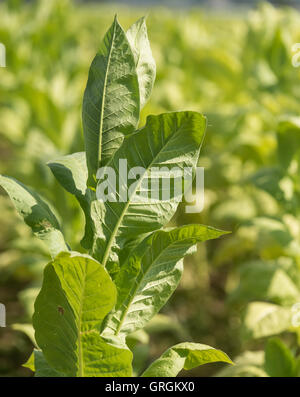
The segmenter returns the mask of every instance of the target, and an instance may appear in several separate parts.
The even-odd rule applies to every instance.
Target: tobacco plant
[[[181,198],[173,193],[168,201],[159,200],[155,202],[135,201],[132,197],[140,192],[149,170],[154,167],[166,167],[170,170],[175,165],[180,168],[189,167],[195,172],[206,127],[206,118],[199,113],[186,111],[147,116],[145,127],[139,128],[140,111],[149,98],[154,83],[156,68],[149,44],[144,17],[140,19],[125,33],[116,18],[107,32],[91,65],[83,100],[82,116],[85,150],[50,161],[48,165],[58,182],[70,193],[75,196],[85,215],[85,232],[81,244],[87,253],[74,252],[65,240],[62,230],[52,207],[39,195],[13,178],[0,175],[0,183],[9,195],[19,213],[37,237],[45,241],[53,259],[45,268],[42,287],[36,300],[33,321],[37,346],[26,365],[36,372],[36,376],[132,376],[132,353],[126,343],[128,335],[143,328],[147,323],[166,303],[178,285],[183,271],[183,258],[194,250],[197,243],[222,236],[225,232],[204,225],[194,224],[172,228],[166,227],[174,214]],[[202,364],[219,361],[232,363],[226,354],[209,346],[196,343],[181,343],[170,348],[147,368],[141,376],[175,376],[183,369],[190,369]],[[128,168],[143,167],[146,172],[125,191],[126,200],[104,201],[97,198],[97,172],[100,167],[110,167],[115,171],[117,188],[119,192],[124,188],[118,165],[121,159],[127,159]]]

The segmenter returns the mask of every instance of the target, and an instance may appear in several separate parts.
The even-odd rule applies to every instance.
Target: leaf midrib
[[[84,376],[83,367],[83,355],[81,339],[81,334],[82,336],[81,330],[82,320],[83,302],[84,298],[87,279],[87,264],[85,261],[85,274],[83,288],[81,296],[80,305],[79,310],[77,328],[78,326],[78,347],[79,373],[79,377],[83,377]]]
[[[111,44],[109,51],[107,63],[107,67],[105,73],[104,84],[103,91],[103,95],[101,107],[100,118],[99,132],[98,151],[98,163],[99,165],[101,161],[102,147],[102,140],[103,128],[104,112],[106,95],[107,85],[108,73],[110,68],[111,56],[114,45],[115,36],[116,28],[116,20],[115,18],[114,25],[113,33],[112,37]]]

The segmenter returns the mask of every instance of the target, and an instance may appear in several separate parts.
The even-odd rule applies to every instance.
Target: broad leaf
[[[146,25],[145,18],[141,18],[130,27],[126,34],[128,40],[131,46],[135,58],[136,68],[138,77],[140,96],[140,103],[142,108],[148,100],[151,94],[155,79],[156,73],[156,67],[155,62],[153,58],[147,34],[147,29]]]
[[[68,248],[66,244],[57,219],[46,202],[35,192],[13,178],[0,175],[0,185],[6,190],[19,214],[23,217],[26,224],[30,226],[35,235],[42,240],[44,240],[48,247],[52,257],[55,257],[60,251],[68,251]]]
[[[46,359],[55,370],[64,373],[69,376],[128,376],[131,372],[131,352],[124,347],[120,348],[108,343],[100,336],[99,331],[103,319],[115,304],[116,296],[116,289],[108,274],[101,264],[87,256],[76,253],[63,253],[48,264],[45,270],[43,285],[35,304],[35,312],[33,318],[36,340]]]
[[[148,369],[142,374],[142,377],[176,377],[182,369],[188,370],[207,363],[222,362],[233,364],[229,357],[223,352],[207,345],[195,343],[181,343],[169,349],[158,359],[152,363]]]
[[[141,191],[145,194],[158,193],[162,198],[162,186],[152,185],[155,178],[151,172],[151,187],[149,188],[150,171],[164,167],[168,172],[169,180],[172,168],[177,167],[181,170],[186,167],[195,170],[206,125],[206,119],[200,114],[196,112],[176,112],[153,116],[148,116],[146,124],[141,130],[125,139],[122,145],[108,164],[116,172],[116,189],[119,193],[124,187],[124,181],[119,169],[120,160],[127,159],[127,166],[129,171],[138,166],[144,169],[137,181],[128,183],[129,190],[125,189],[125,198],[122,202],[118,196],[115,202],[111,199],[105,202],[93,201],[91,208],[91,215],[95,225],[96,234],[93,249],[93,254],[104,266],[118,262],[118,254],[127,244],[143,235],[162,227],[171,219],[175,212],[182,195],[171,189],[169,199],[152,201],[140,195]],[[123,170],[127,175],[127,170]]]
[[[198,242],[216,238],[226,233],[216,229],[201,225],[189,225],[174,229],[170,231],[159,231],[155,232],[135,249],[131,254],[127,261],[122,267],[115,281],[118,289],[118,298],[115,311],[109,315],[103,334],[128,334],[144,327],[147,322],[156,314],[167,301],[176,288],[180,280],[183,269],[183,262],[182,258],[188,253],[190,248]]]
[[[93,227],[90,215],[90,204],[93,193],[90,189],[87,189],[87,184],[88,172],[86,162],[86,156],[84,151],[76,153],[58,158],[47,163],[56,179],[67,191],[75,196],[84,212],[86,220],[85,231],[85,235],[81,243],[84,248],[88,249],[92,246]]]
[[[89,174],[88,185],[94,187],[96,183],[95,177],[100,163],[105,164],[122,142],[124,136],[131,133],[136,129],[139,118],[140,104],[138,78],[136,71],[136,64],[132,50],[125,33],[115,17],[114,22],[106,34],[98,52],[95,57],[91,65],[83,101],[82,117],[88,168]]]

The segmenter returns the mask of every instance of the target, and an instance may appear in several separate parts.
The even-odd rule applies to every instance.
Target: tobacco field
[[[287,377],[300,377],[300,67],[293,66],[293,45],[300,42],[300,12],[291,8],[276,8],[266,2],[252,10],[234,13],[197,9],[173,10],[156,6],[148,9],[60,0],[42,0],[33,2],[7,1],[0,3],[0,42],[6,47],[6,67],[0,67],[0,186],[0,248],[0,302],[6,306],[6,327],[0,327],[0,376],[21,377],[38,376],[101,376],[109,370],[109,376],[159,376],[163,360],[170,360],[164,376]],[[125,211],[136,211],[132,204],[97,207],[93,205],[96,173],[102,145],[102,162],[109,164],[123,156],[136,165],[136,161],[149,162],[152,149],[161,152],[157,137],[175,142],[177,153],[157,160],[204,168],[204,209],[198,213],[186,213],[184,204],[147,208],[132,227]],[[119,59],[117,41],[123,42],[120,52],[131,69],[125,87],[132,87],[133,94],[124,101],[118,117],[123,117],[121,135],[104,135],[97,148],[94,139],[97,129],[93,124],[97,103],[89,103],[97,87],[104,90],[111,80],[120,91],[117,78],[107,69],[104,89],[97,80],[96,63],[91,64],[99,49],[105,61],[104,36],[116,45],[116,64]],[[148,52],[147,83],[139,77],[137,54],[145,45],[133,51],[135,28],[144,15],[156,70]],[[164,254],[166,262],[159,264],[167,281],[152,291],[151,286],[134,287],[144,277],[138,266],[153,266],[150,258],[168,249],[170,241],[175,246]],[[80,293],[83,281],[94,292],[96,277],[100,279],[103,293],[78,305],[72,292]],[[65,327],[65,318],[72,329],[60,337],[47,326],[47,321]],[[97,350],[120,357],[113,362],[100,361],[94,368]],[[35,213],[22,204],[24,194],[38,206]],[[95,313],[96,319],[81,318],[82,306]],[[100,129],[110,116],[109,108],[116,105],[112,96]],[[82,334],[64,350],[73,334],[72,328]],[[138,303],[148,289],[143,315]],[[173,255],[176,261],[184,257],[184,266],[171,264]],[[87,272],[86,278],[74,271],[73,265]],[[50,344],[61,347],[61,353],[54,354]],[[96,299],[102,301],[104,309],[94,308]],[[153,284],[159,275],[150,270]],[[68,170],[73,172],[75,184],[69,178]],[[58,309],[53,311],[50,303],[52,298]],[[146,217],[154,219],[155,225],[146,222]],[[127,292],[133,294],[133,301],[128,301]],[[181,127],[185,135],[176,136]],[[133,53],[128,55],[129,42]],[[179,368],[173,369],[175,359]]]

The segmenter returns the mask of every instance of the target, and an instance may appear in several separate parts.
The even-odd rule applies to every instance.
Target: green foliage
[[[33,353],[32,354],[28,360],[23,366],[29,369],[34,372],[36,377],[63,377],[63,374],[51,368],[45,359],[43,354],[40,350],[34,349]]]
[[[140,108],[146,103],[140,114],[138,129],[144,126],[148,114],[159,114],[180,109],[188,109],[205,114],[209,121],[199,164],[205,167],[205,208],[200,214],[184,214],[184,205],[180,205],[169,225],[173,227],[185,224],[213,224],[220,229],[232,230],[232,234],[203,244],[201,251],[185,259],[185,269],[179,288],[159,314],[152,318],[142,331],[127,336],[127,342],[134,354],[133,375],[141,374],[148,364],[169,347],[185,340],[201,341],[214,346],[222,346],[235,360],[236,366],[228,366],[220,372],[230,376],[266,376],[264,349],[271,335],[278,335],[296,358],[299,347],[299,327],[292,327],[293,305],[299,301],[300,276],[299,267],[299,135],[300,68],[292,68],[293,44],[300,42],[299,27],[299,11],[292,9],[274,8],[267,2],[241,16],[235,13],[217,14],[195,9],[182,12],[153,7],[147,19],[151,34],[152,51],[159,65],[153,94],[146,104],[154,81],[154,65],[149,51],[143,19],[139,20],[125,33],[133,54],[139,86]],[[62,226],[65,240],[77,252],[91,251],[95,227],[89,211],[93,192],[86,183],[88,173],[81,131],[81,108],[88,67],[99,47],[99,39],[117,11],[122,24],[129,26],[140,13],[138,9],[72,3],[67,0],[40,0],[35,2],[20,2],[20,7],[8,7],[8,1],[0,4],[1,19],[0,42],[6,44],[8,67],[0,69],[0,173],[13,175],[56,205],[55,217]],[[43,271],[51,256],[44,244],[33,237],[31,231],[14,212],[6,195],[0,195],[0,246],[0,300],[14,305],[7,323],[17,322],[13,329],[7,328],[9,338],[1,338],[0,348],[5,364],[0,369],[1,374],[29,375],[19,367],[19,354],[25,359],[32,348],[33,330],[30,324],[34,300],[40,289]],[[114,244],[114,252],[110,252],[107,269],[116,283],[121,263],[127,261],[131,248],[129,243],[124,251]],[[214,375],[215,366],[203,366],[192,373],[199,375]],[[94,248],[100,262],[102,252],[96,248],[106,239],[100,235]],[[83,216],[86,220],[84,238],[81,245]],[[55,177],[43,165],[47,161]],[[55,179],[69,191],[66,195]],[[146,50],[138,57],[138,47]],[[142,84],[143,76],[152,76]],[[145,87],[143,104],[141,87]],[[30,339],[20,333],[21,328]]]
[[[89,250],[89,255],[71,251],[67,245],[60,243],[59,236],[64,242],[57,220],[45,202],[36,194],[18,182],[6,177],[1,177],[1,183],[8,192],[25,221],[37,235],[45,240],[53,258],[44,271],[42,287],[35,301],[33,319],[35,339],[39,349],[34,351],[26,366],[35,370],[37,376],[132,376],[132,353],[126,343],[126,336],[142,329],[166,303],[178,285],[183,271],[183,257],[193,252],[196,243],[220,237],[225,232],[206,226],[194,224],[177,228],[161,229],[167,225],[174,214],[182,197],[173,186],[170,201],[160,200],[154,203],[143,200],[137,202],[132,199],[144,189],[143,182],[152,166],[166,166],[169,174],[174,163],[180,168],[189,167],[195,171],[206,126],[206,119],[198,112],[177,112],[148,117],[144,127],[137,129],[140,107],[144,105],[150,94],[155,74],[155,67],[146,33],[145,20],[140,20],[128,31],[129,41],[116,18],[104,38],[99,51],[91,65],[83,102],[83,127],[85,139],[85,152],[80,152],[50,161],[48,165],[60,184],[78,200],[86,219],[85,235],[81,245]],[[202,364],[219,361],[231,363],[227,355],[206,345],[188,343],[175,346],[168,351],[144,373],[158,375],[157,368],[164,368],[166,376],[176,376],[181,369],[190,369]],[[97,200],[96,192],[96,176],[98,168],[104,164],[112,167],[119,177],[118,163],[123,159],[127,160],[129,169],[139,166],[145,168],[139,180],[131,184],[126,192],[126,199],[114,202]]]
[[[218,362],[218,361],[230,363],[232,364],[232,362],[226,354],[209,346],[195,343],[181,343],[169,349],[146,370],[142,375],[144,377],[158,377],[162,376],[169,377],[174,377],[183,369],[188,370],[207,363]]]
[[[122,138],[135,130],[138,124],[140,109],[139,84],[134,56],[125,33],[115,17],[114,23],[105,35],[99,51],[93,61],[90,68],[88,80],[83,101],[83,127],[85,139],[85,145],[87,157],[87,164],[89,173],[88,184],[91,188],[96,186],[96,174],[100,164],[105,164],[122,142]]]
[[[178,285],[183,271],[183,262],[182,258],[189,253],[189,249],[197,243],[221,236],[224,232],[208,227],[200,225],[189,225],[167,231],[160,230],[152,234],[137,246],[130,254],[127,260],[118,274],[115,281],[118,291],[118,299],[114,310],[108,317],[104,333],[112,333],[116,335],[123,334],[129,334],[144,327],[147,322],[164,306]]]
[[[35,312],[33,318],[36,340],[46,359],[54,369],[69,376],[109,376],[111,372],[119,376],[130,376],[131,353],[125,349],[119,349],[105,343],[99,332],[103,320],[113,307],[116,300],[116,288],[104,268],[96,261],[91,258],[75,253],[61,253],[45,268],[43,285],[35,304]],[[114,360],[107,361],[106,356],[114,356]]]
[[[58,253],[67,249],[58,221],[46,202],[37,194],[30,189],[26,187],[21,183],[11,178],[0,175],[0,185],[6,190],[14,204],[18,212],[24,219],[26,223],[38,237],[46,242],[49,248],[49,250],[52,256],[56,256]]]
[[[273,338],[268,341],[266,346],[265,355],[265,367],[266,371],[270,376],[275,377],[293,377],[297,376],[296,371],[297,364],[295,359],[292,353],[288,348],[281,340],[277,338]]]
[[[124,201],[104,203],[94,201],[91,205],[91,214],[95,227],[92,251],[94,256],[104,265],[111,267],[117,263],[120,251],[124,249],[129,242],[137,240],[141,235],[151,232],[167,224],[175,213],[182,194],[177,195],[175,187],[171,188],[169,200],[158,200],[154,203],[147,200],[137,202],[136,196],[144,189],[150,190],[146,184],[148,173],[152,167],[159,167],[166,166],[170,171],[174,164],[181,169],[185,167],[196,167],[206,124],[204,117],[196,112],[175,112],[156,116],[149,116],[145,126],[136,133],[127,138],[120,148],[107,164],[115,171],[117,178],[116,191],[121,192],[119,163],[123,159],[127,159],[128,169],[138,166],[143,167],[147,172],[143,173],[135,185],[132,184]],[[159,186],[156,192],[161,197],[162,186]],[[157,179],[151,175],[151,181]]]

